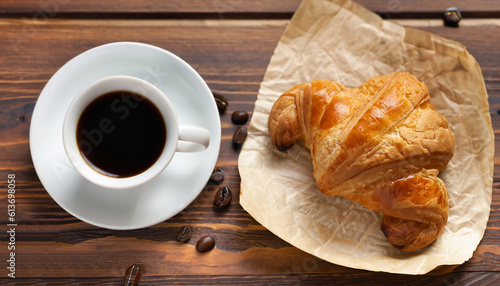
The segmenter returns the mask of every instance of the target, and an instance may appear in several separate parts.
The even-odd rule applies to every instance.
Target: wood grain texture
[[[143,266],[142,284],[152,284],[273,285],[361,284],[366,285],[402,284],[407,285],[494,285],[500,282],[500,158],[495,156],[495,179],[490,219],[483,239],[471,260],[459,266],[443,266],[427,275],[411,276],[369,272],[331,264],[301,251],[280,239],[259,224],[240,207],[238,199],[240,180],[237,167],[238,152],[232,148],[231,138],[238,126],[231,123],[230,116],[234,110],[244,110],[252,113],[259,86],[274,49],[288,21],[284,20],[240,20],[236,21],[200,20],[89,20],[49,19],[42,23],[26,19],[4,18],[0,22],[0,188],[5,191],[7,174],[15,172],[18,194],[16,203],[18,226],[16,236],[17,277],[15,281],[8,279],[5,267],[0,269],[0,283],[6,285],[74,285],[85,284],[119,285],[128,267],[134,263]],[[233,201],[228,209],[219,211],[212,207],[213,197],[219,185],[207,185],[195,201],[179,214],[169,220],[145,229],[126,231],[107,230],[84,223],[73,217],[57,205],[43,188],[33,168],[29,151],[28,132],[34,104],[43,87],[55,71],[74,56],[92,47],[115,41],[138,41],[156,45],[178,54],[194,67],[207,82],[210,88],[227,97],[230,108],[221,116],[222,130],[221,150],[217,165],[226,171],[226,178],[222,184],[230,187],[233,192]],[[454,29],[441,26],[421,25],[422,29],[462,42],[476,58],[482,67],[489,96],[492,120],[496,133],[500,128],[500,115],[496,114],[500,107],[500,51],[496,48],[500,43],[500,25],[472,25]],[[2,261],[6,254],[6,194],[3,190],[0,194],[0,254]],[[195,249],[196,240],[205,235],[212,235],[216,240],[216,249],[200,255]],[[194,228],[193,236],[187,244],[175,241],[176,234],[184,224]]]
[[[3,0],[0,4],[0,14],[22,14],[26,15],[46,12],[48,14],[54,16],[66,14],[90,13],[95,14],[104,13],[109,17],[110,13],[137,14],[143,13],[171,15],[188,14],[198,14],[204,16],[231,16],[231,14],[246,14],[257,17],[262,14],[273,15],[285,14],[292,15],[300,4],[300,0],[289,0],[275,1],[257,0],[253,1],[233,0],[172,0],[168,1],[158,0],[142,0],[138,1],[118,0],[111,1],[89,0]],[[457,7],[463,12],[465,17],[491,17],[500,15],[500,3],[495,0],[478,0],[474,1],[462,0],[421,0],[417,1],[409,0],[358,0],[357,2],[371,10],[387,17],[395,18],[408,17],[439,17],[446,8]]]

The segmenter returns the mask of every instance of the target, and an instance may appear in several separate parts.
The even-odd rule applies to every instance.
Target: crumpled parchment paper
[[[238,165],[241,178],[240,204],[260,223],[281,238],[300,249],[327,261],[344,266],[375,271],[410,274],[424,274],[438,266],[460,264],[470,258],[483,236],[490,211],[492,188],[494,141],[485,86],[479,65],[462,44],[422,31],[402,27],[384,20],[356,3],[345,0],[305,0],[299,7],[279,42],[272,57],[259,91],[247,138],[239,157]],[[342,83],[348,87],[356,87],[371,77],[390,73],[395,71],[408,71],[425,83],[430,91],[432,103],[449,121],[456,140],[455,154],[445,170],[440,175],[447,187],[450,205],[448,222],[443,232],[432,245],[416,253],[403,253],[391,246],[380,229],[382,216],[340,196],[328,197],[318,191],[308,150],[301,141],[285,152],[279,152],[273,146],[267,131],[268,115],[275,100],[292,86],[318,79],[328,79]]]

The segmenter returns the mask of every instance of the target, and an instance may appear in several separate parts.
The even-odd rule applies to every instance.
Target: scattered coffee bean
[[[212,91],[219,113],[219,114],[223,114],[227,108],[229,104],[227,99],[223,96],[217,93],[213,92]]]
[[[444,24],[447,26],[454,27],[458,27],[458,23],[460,22],[461,18],[461,14],[457,7],[452,7],[446,9],[443,14]]]
[[[138,285],[138,283],[141,277],[141,270],[140,266],[134,264],[128,268],[126,272],[124,281],[123,285],[126,286],[133,286]]]
[[[246,139],[248,131],[248,129],[246,126],[242,126],[235,132],[232,139],[234,148],[239,149],[242,145]]]
[[[22,122],[21,123],[25,122],[25,118],[26,119],[24,115],[22,115],[16,118],[17,123],[18,122]]]
[[[219,167],[215,167],[210,177],[209,182],[212,183],[217,184],[217,185],[223,182],[225,175],[225,173],[223,169]]]
[[[182,242],[187,242],[191,238],[192,232],[192,228],[189,226],[183,226],[178,233],[177,236],[176,240]]]
[[[201,238],[200,239],[197,243],[196,248],[198,252],[205,252],[209,251],[213,249],[215,245],[215,240],[213,237],[209,236],[205,236]]]
[[[245,124],[248,120],[249,116],[247,112],[239,110],[240,111],[234,111],[232,114],[231,119],[234,124],[236,124],[240,125]]]
[[[232,193],[230,189],[226,186],[219,188],[216,193],[214,198],[214,202],[213,203],[216,208],[222,208],[230,204],[230,203],[232,199]]]

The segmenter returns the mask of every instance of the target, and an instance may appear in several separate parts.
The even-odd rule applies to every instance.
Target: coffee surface
[[[129,91],[116,91],[101,95],[90,103],[82,113],[79,119],[76,136],[80,152],[85,160],[92,168],[101,173],[109,176],[121,178],[130,177],[142,173],[155,163],[160,156],[164,147],[167,135],[165,123],[163,117],[158,109],[151,101],[140,95]]]

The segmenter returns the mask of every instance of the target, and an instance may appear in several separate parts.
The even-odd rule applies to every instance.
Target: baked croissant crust
[[[437,176],[446,166],[454,151],[454,136],[445,117],[436,111],[431,103],[427,86],[405,71],[371,78],[357,88],[346,88],[342,84],[326,80],[318,80],[295,86],[280,96],[273,106],[268,121],[269,133],[274,145],[282,151],[290,147],[298,140],[302,140],[310,151],[314,169],[314,175],[320,191],[328,196],[341,195],[385,216],[380,227],[390,243],[399,249],[406,252],[418,250],[432,243],[440,234],[448,219],[448,199],[445,185]]]

